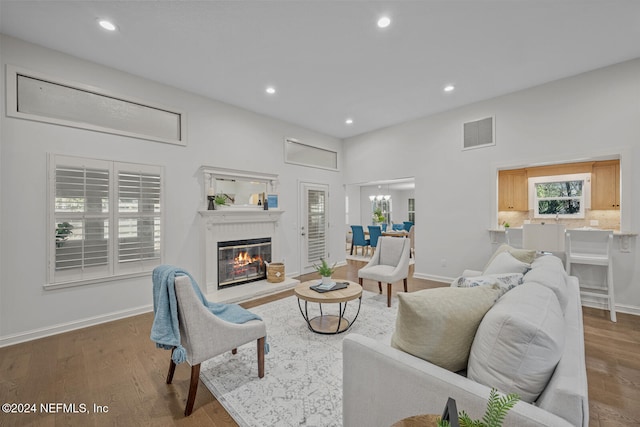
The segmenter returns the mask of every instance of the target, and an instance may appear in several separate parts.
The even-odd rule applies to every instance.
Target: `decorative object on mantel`
[[[284,281],[285,277],[285,268],[284,263],[279,262],[275,263],[265,263],[267,266],[267,282],[272,283],[279,283]]]

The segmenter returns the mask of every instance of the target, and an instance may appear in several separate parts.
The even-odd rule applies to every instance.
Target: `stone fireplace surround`
[[[203,261],[206,287],[205,291],[208,300],[216,302],[235,303],[278,292],[295,287],[300,281],[286,277],[282,283],[270,283],[265,280],[257,281],[218,290],[217,257],[217,243],[221,241],[271,237],[272,249],[272,261],[276,262],[282,259],[280,248],[281,231],[279,221],[283,211],[277,210],[264,210],[256,208],[230,208],[215,210],[200,210],[204,240]]]

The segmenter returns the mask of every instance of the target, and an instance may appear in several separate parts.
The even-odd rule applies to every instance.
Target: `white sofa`
[[[449,396],[456,399],[458,410],[464,410],[473,418],[482,418],[491,387],[478,383],[458,373],[452,372],[392,347],[384,343],[353,333],[345,337],[343,344],[343,423],[345,427],[370,426],[389,426],[406,417],[421,414],[441,414]],[[507,415],[504,426],[589,426],[587,385],[582,314],[578,282],[576,278],[567,276],[559,259],[536,259],[532,265],[533,269],[524,276],[524,283],[520,287],[538,285],[527,285],[534,279],[538,283],[548,287],[560,296],[560,304],[566,303],[564,310],[564,323],[557,326],[564,329],[564,347],[561,351],[560,359],[550,379],[535,402],[531,403],[519,402]],[[501,310],[505,309],[508,299],[502,296],[489,311],[495,309],[504,299]]]

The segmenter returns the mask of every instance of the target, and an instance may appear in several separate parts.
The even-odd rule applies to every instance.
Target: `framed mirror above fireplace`
[[[207,205],[207,197],[212,196],[221,196],[226,199],[226,206],[239,209],[246,208],[261,208],[265,198],[270,194],[277,194],[278,175],[272,174],[206,166],[202,166],[200,169],[202,177],[203,199],[203,206]]]

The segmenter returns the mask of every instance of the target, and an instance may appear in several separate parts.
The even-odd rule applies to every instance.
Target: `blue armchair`
[[[354,247],[356,248],[356,256],[357,254],[357,248],[358,246],[362,247],[362,253],[364,257],[366,248],[368,254],[368,248],[370,245],[370,240],[365,238],[363,227],[359,225],[351,225],[352,233],[352,238],[350,254],[353,255]]]

